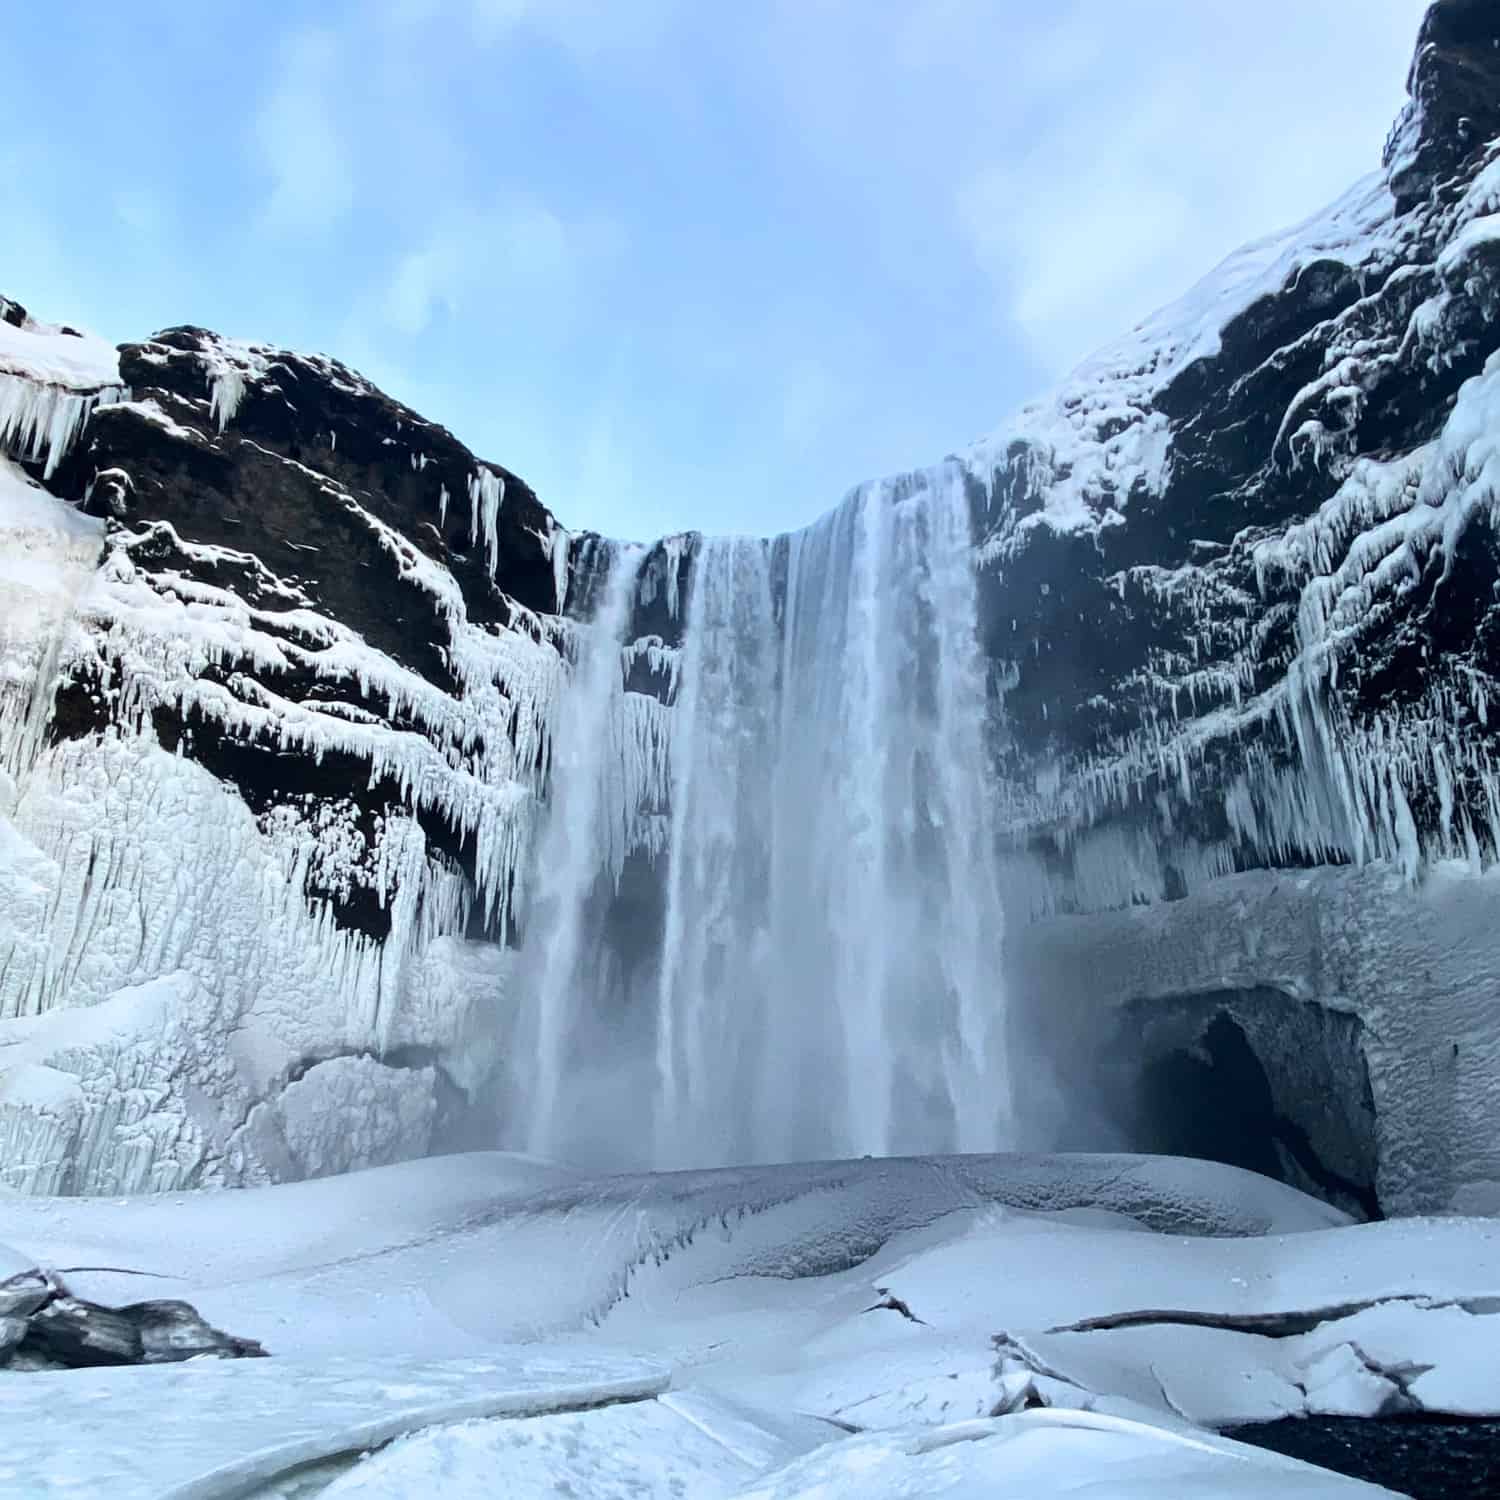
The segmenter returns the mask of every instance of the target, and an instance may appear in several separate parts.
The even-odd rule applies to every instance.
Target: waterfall
[[[573,668],[551,735],[552,761],[548,812],[537,846],[518,986],[531,999],[529,1065],[526,1076],[512,1078],[512,1086],[531,1100],[524,1147],[543,1156],[559,1150],[566,1141],[559,1110],[572,1098],[568,1083],[584,1015],[579,1006],[589,989],[585,960],[597,944],[587,929],[594,892],[604,868],[601,858],[600,821],[617,768],[601,752],[622,693],[621,642],[644,552],[637,548],[615,548],[610,554],[590,625],[578,633]],[[595,562],[597,545],[586,561]]]
[[[678,1167],[838,1156],[1004,1148],[1010,1128],[1000,956],[1003,925],[989,797],[988,700],[976,629],[976,592],[964,471],[950,463],[923,475],[864,487],[807,530],[771,541],[701,538],[692,556],[669,744],[668,830],[654,857],[661,898],[660,927],[629,933],[650,950],[650,963],[622,965],[601,932],[602,840],[622,810],[601,805],[601,789],[633,782],[597,765],[610,740],[597,729],[608,702],[592,670],[580,672],[578,700],[558,735],[583,734],[583,758],[559,785],[539,857],[540,878],[562,889],[530,962],[542,1048],[518,1105],[530,1147],[620,1164]],[[608,660],[612,693],[625,570],[615,569],[591,639]]]

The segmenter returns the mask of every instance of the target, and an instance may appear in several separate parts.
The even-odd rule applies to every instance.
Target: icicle
[[[497,570],[499,557],[498,518],[505,491],[504,479],[492,470],[482,469],[469,478],[469,495],[471,510],[470,541],[472,546],[483,540],[489,573],[493,579]]]
[[[92,411],[128,398],[129,393],[122,387],[108,387],[93,391],[76,391],[0,370],[0,453],[8,453],[27,462],[44,464],[44,477],[50,477],[76,441]]]

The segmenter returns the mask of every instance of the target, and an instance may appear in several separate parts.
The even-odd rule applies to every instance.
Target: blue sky
[[[1401,90],[1424,0],[1057,0],[367,0],[0,1],[13,66],[0,97],[0,165],[6,184],[0,287],[46,318],[76,321],[119,341],[177,322],[339,356],[529,481],[566,524],[643,538],[682,528],[763,533],[807,523],[859,479],[929,461],[988,431],[1082,356],[1179,292],[1238,244],[1310,213],[1375,166]]]

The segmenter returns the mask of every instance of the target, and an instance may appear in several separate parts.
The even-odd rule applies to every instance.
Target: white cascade
[[[596,764],[563,783],[541,856],[544,875],[568,894],[529,948],[546,970],[532,996],[545,1041],[520,1088],[521,1140],[593,1164],[684,1167],[839,1156],[1004,1149],[1011,1137],[1000,956],[1003,924],[989,796],[989,701],[977,634],[974,561],[962,468],[953,463],[919,476],[864,487],[806,531],[773,540],[701,539],[688,567],[682,651],[670,721],[669,827],[655,859],[662,900],[658,929],[636,913],[609,928],[605,830],[621,813],[607,805],[613,783],[596,763],[619,749],[590,727],[605,710],[587,672],[579,721],[559,728],[559,745],[578,734]],[[595,638],[620,625],[615,577]],[[568,1130],[554,1128],[564,1096]],[[547,845],[565,827],[566,847]]]
[[[554,1154],[566,1140],[564,1112],[573,1099],[566,1085],[575,1061],[580,1029],[587,1016],[578,1003],[589,987],[585,961],[592,947],[587,925],[593,893],[602,873],[599,832],[606,788],[615,772],[600,748],[612,742],[609,732],[623,688],[620,646],[644,552],[620,546],[612,551],[589,625],[578,633],[572,676],[562,694],[551,739],[553,753],[548,814],[539,839],[527,915],[528,940],[523,946],[520,985],[531,998],[531,1046],[523,1050],[527,1072],[514,1085],[529,1101],[525,1148],[536,1154]]]

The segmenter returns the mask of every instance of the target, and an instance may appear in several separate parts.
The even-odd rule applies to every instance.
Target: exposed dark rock
[[[134,1324],[140,1339],[144,1363],[166,1363],[207,1356],[223,1358],[263,1357],[266,1350],[256,1341],[237,1337],[214,1328],[205,1321],[189,1303],[170,1300],[131,1304],[118,1309],[119,1314]]]
[[[141,1331],[134,1320],[123,1312],[59,1294],[31,1316],[25,1342],[38,1353],[62,1366],[73,1367],[145,1363]]]
[[[1414,206],[1500,132],[1500,51],[1495,10],[1491,0],[1436,0],[1424,19],[1407,85],[1412,101],[1393,133],[1386,155],[1399,205]]]
[[[38,1269],[22,1271],[0,1282],[0,1318],[16,1318],[27,1319],[44,1306],[57,1294],[57,1282]]]
[[[1381,1217],[1376,1187],[1375,1114],[1359,1019],[1270,990],[1158,998],[1127,1007],[1097,1053],[1098,1076],[1087,1087],[1120,1122],[1132,1149],[1218,1160],[1289,1182],[1363,1218]]]
[[[0,1369],[29,1370],[178,1362],[201,1357],[232,1358],[263,1357],[266,1351],[258,1342],[228,1334],[210,1326],[189,1303],[176,1300],[148,1301],[112,1308],[73,1296],[57,1275],[40,1270],[21,1273],[0,1283]]]
[[[1226,1429],[1225,1436],[1411,1496],[1415,1500],[1444,1500],[1491,1495],[1500,1490],[1500,1421],[1406,1416],[1379,1420],[1339,1417],[1304,1417]]]

